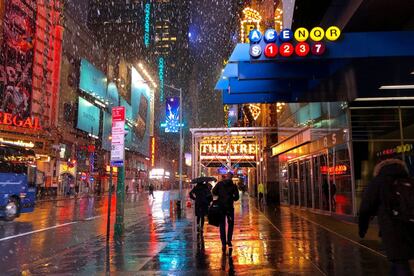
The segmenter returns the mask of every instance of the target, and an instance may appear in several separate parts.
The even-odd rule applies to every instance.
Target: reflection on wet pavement
[[[127,200],[125,215],[126,233],[124,239],[117,241],[112,239],[107,247],[105,240],[106,219],[104,215],[107,204],[105,200],[73,206],[49,210],[48,220],[43,222],[33,222],[34,218],[25,217],[15,223],[26,230],[49,226],[57,222],[62,223],[94,216],[100,216],[95,219],[66,226],[7,241],[0,241],[2,248],[16,248],[15,253],[1,260],[1,270],[10,275],[22,270],[33,275],[56,274],[105,274],[124,275],[129,273],[133,275],[219,275],[223,274],[236,275],[386,275],[388,268],[385,258],[376,252],[367,249],[324,229],[310,222],[288,208],[267,209],[263,214],[255,207],[254,200],[244,196],[235,208],[235,230],[232,250],[222,253],[218,228],[207,225],[203,235],[197,235],[193,224],[192,209],[187,208],[181,218],[170,210],[170,193],[157,191],[155,200],[149,199],[145,194],[130,196]],[[9,224],[0,226],[6,228],[17,230]],[[2,231],[0,239],[8,234]]]

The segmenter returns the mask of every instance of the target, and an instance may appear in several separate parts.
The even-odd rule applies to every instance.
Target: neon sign
[[[377,157],[379,157],[383,156],[396,154],[401,153],[411,152],[414,149],[413,144],[403,144],[405,145],[396,146],[398,147],[383,150],[379,152],[377,152]]]
[[[159,57],[158,64],[158,70],[160,86],[160,101],[163,102],[164,100],[164,77],[165,61],[163,57]]]
[[[35,146],[36,145],[32,142],[28,142],[20,140],[11,140],[3,138],[0,137],[0,143],[12,145],[21,147],[30,148],[34,148]]]
[[[154,167],[155,167],[155,148],[156,144],[155,146],[156,140],[155,142],[155,137],[152,137],[151,140],[151,166]]]
[[[210,159],[205,156],[212,155],[217,158],[216,154],[225,156],[229,154],[234,155],[242,155],[252,156],[254,160],[256,154],[258,151],[258,146],[253,139],[247,139],[243,137],[206,137],[200,144],[200,152],[204,155],[204,159]],[[246,159],[246,156],[243,157]]]
[[[144,12],[145,13],[144,22],[144,29],[145,33],[144,34],[144,43],[147,48],[149,47],[150,43],[150,28],[151,10],[151,4],[146,2]]]
[[[10,113],[0,112],[0,125],[12,126],[22,128],[32,129],[35,130],[39,130],[41,129],[40,122],[38,117],[32,117],[34,118],[29,117],[22,119],[20,116],[16,115]]]
[[[295,54],[297,57],[305,57],[311,54],[315,56],[322,56],[326,51],[326,47],[322,40],[325,39],[330,41],[334,41],[338,40],[341,34],[341,30],[335,26],[331,26],[325,30],[320,27],[316,27],[309,31],[308,29],[301,27],[293,32],[289,29],[284,29],[278,34],[276,30],[272,29],[267,29],[263,35],[257,28],[253,30],[249,33],[250,49],[250,56],[254,59],[258,59],[263,55],[268,59],[274,59],[279,55],[283,57],[289,57]],[[310,38],[312,43],[305,42]],[[297,41],[293,43],[293,39]]]
[[[321,174],[340,175],[346,174],[349,168],[345,165],[338,165],[336,166],[330,166],[332,167],[325,166],[321,166],[320,170],[321,172]]]

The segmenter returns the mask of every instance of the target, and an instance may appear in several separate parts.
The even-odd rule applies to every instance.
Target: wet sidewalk
[[[312,220],[304,214],[288,207],[268,208],[262,212],[257,209],[254,199],[245,196],[235,206],[235,229],[232,251],[222,254],[218,228],[206,225],[204,237],[198,236],[194,229],[192,209],[186,209],[182,217],[177,217],[170,209],[169,192],[157,192],[155,200],[144,197],[137,201],[127,203],[133,207],[126,210],[126,235],[122,241],[111,240],[110,245],[106,246],[104,235],[99,235],[80,244],[70,247],[47,258],[43,258],[26,265],[23,273],[33,275],[55,274],[102,275],[236,275],[388,275],[388,263],[381,253],[331,230],[327,227]]]

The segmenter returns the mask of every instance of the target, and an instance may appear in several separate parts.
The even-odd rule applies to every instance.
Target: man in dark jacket
[[[233,173],[229,172],[226,179],[217,183],[213,190],[214,195],[218,196],[218,201],[223,213],[220,224],[220,235],[222,246],[223,251],[227,250],[226,249],[226,245],[232,248],[232,238],[234,226],[234,201],[237,201],[239,198],[239,194],[237,186],[232,182]],[[227,236],[226,240],[226,218],[227,220],[228,227]]]
[[[208,183],[200,182],[190,191],[189,195],[191,199],[195,200],[195,214],[197,218],[197,229],[199,232],[203,232],[204,222],[204,218],[208,213],[208,209],[210,204],[212,200],[211,189]]]
[[[369,184],[367,189],[364,194],[361,204],[359,214],[359,234],[362,239],[366,235],[370,220],[374,216],[378,216],[378,220],[381,237],[385,247],[387,258],[392,262],[391,275],[412,275],[411,269],[408,261],[414,257],[414,229],[413,225],[393,218],[389,206],[389,187],[398,179],[408,178],[408,171],[404,162],[397,159],[388,159],[380,163],[375,167],[374,174],[374,178]]]

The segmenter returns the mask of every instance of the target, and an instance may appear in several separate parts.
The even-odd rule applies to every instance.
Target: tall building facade
[[[14,0],[0,2],[0,86],[0,143],[22,147],[31,148],[35,151],[37,159],[38,175],[37,183],[40,185],[51,184],[55,175],[56,163],[54,156],[54,136],[57,126],[57,114],[59,95],[59,82],[63,29],[61,24],[62,2],[57,0],[52,1]]]

